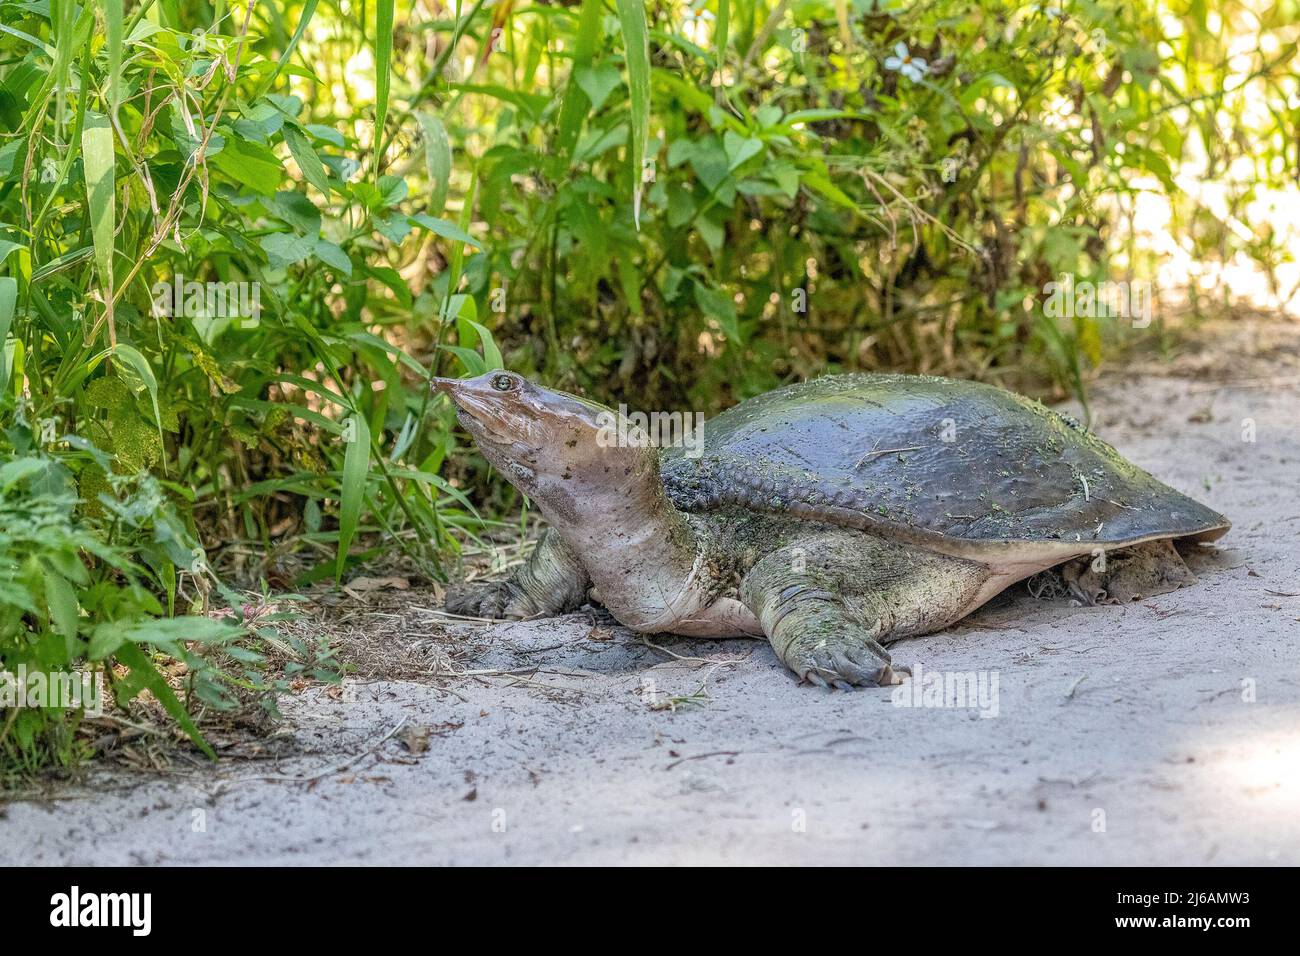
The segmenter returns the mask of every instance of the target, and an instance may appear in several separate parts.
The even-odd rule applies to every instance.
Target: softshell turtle
[[[1056,566],[1083,604],[1160,593],[1194,580],[1171,543],[1214,541],[1230,528],[1226,518],[1160,482],[1072,420],[1026,398],[982,383],[900,374],[839,374],[785,387],[742,402],[704,424],[701,448],[659,447],[632,428],[633,441],[609,441],[612,412],[598,404],[536,385],[511,372],[492,372],[469,380],[433,379],[431,387],[448,395],[485,458],[538,505],[549,526],[529,559],[512,577],[448,599],[449,610],[489,617],[525,618],[558,614],[597,599],[624,625],[639,632],[710,636],[766,636],[783,662],[808,682],[840,686],[896,682],[885,645],[900,638],[934,632],[962,618],[1014,583]]]

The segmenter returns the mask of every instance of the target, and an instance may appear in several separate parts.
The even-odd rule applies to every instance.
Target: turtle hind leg
[[[1163,539],[1099,554],[1095,557],[1077,559],[1059,567],[1060,575],[1072,597],[1088,607],[1097,604],[1122,604],[1170,592],[1193,583],[1197,580],[1169,539]]]
[[[581,607],[586,600],[589,577],[582,564],[554,530],[547,529],[529,557],[508,579],[448,590],[445,607],[453,614],[495,619],[523,619],[556,615]]]
[[[814,535],[765,556],[745,575],[740,590],[742,601],[758,619],[779,658],[801,679],[823,686],[885,685],[899,682],[897,674],[885,645],[900,638],[935,631],[965,615],[990,572],[984,565],[928,552],[859,532],[831,531]]]

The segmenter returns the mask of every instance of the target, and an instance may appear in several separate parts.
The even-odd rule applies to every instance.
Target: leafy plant
[[[0,468],[0,664],[12,676],[23,672],[49,674],[88,671],[103,676],[120,705],[148,690],[202,751],[212,755],[190,716],[151,658],[159,652],[185,665],[198,698],[216,706],[228,706],[231,700],[221,685],[235,679],[214,662],[213,651],[244,653],[233,646],[241,631],[234,621],[197,617],[168,618],[155,593],[160,582],[150,572],[189,555],[192,546],[151,477],[115,480],[115,494],[103,493],[100,500],[109,518],[106,528],[75,519],[75,480],[68,466],[43,456],[13,457]],[[82,753],[74,735],[79,714],[56,707],[8,707],[0,724],[0,769],[30,771],[45,763],[69,765]],[[139,565],[117,541],[130,541]]]

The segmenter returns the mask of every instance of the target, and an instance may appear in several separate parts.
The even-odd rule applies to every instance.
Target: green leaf
[[[366,274],[382,283],[392,291],[399,302],[406,308],[410,308],[413,300],[409,285],[397,272],[390,267],[384,266],[368,266],[363,262],[362,267]],[[464,246],[455,246],[457,250]]]
[[[483,374],[488,370],[484,359],[478,352],[471,348],[441,344],[440,348],[457,356],[465,367],[468,376],[473,377]]]
[[[270,137],[284,128],[286,117],[283,111],[268,100],[263,100],[252,106],[239,105],[240,117],[233,122],[234,131],[240,136],[261,143],[266,143]]]
[[[116,650],[115,657],[130,669],[133,679],[153,694],[167,712],[185,732],[196,746],[213,761],[217,756],[204,739],[185,708],[176,697],[171,688],[157,670],[148,656],[141,648],[131,642],[123,642]]]
[[[115,208],[114,148],[112,132],[107,116],[89,111],[85,117],[82,135],[82,154],[95,258],[105,302],[110,308],[114,290],[112,272],[114,252]]]
[[[317,240],[315,235],[300,235],[284,232],[263,236],[258,242],[267,255],[271,269],[282,270],[303,261],[315,253]]]
[[[128,631],[131,624],[127,621],[114,621],[97,624],[91,633],[88,647],[87,656],[90,661],[101,661],[110,655],[129,640]]]
[[[330,196],[331,189],[325,169],[319,157],[306,135],[290,124],[283,128],[282,135],[296,164],[302,172],[305,179],[327,197]]]
[[[803,181],[809,188],[843,208],[857,212],[858,208],[855,201],[836,186],[825,176],[819,173],[806,172],[803,177]]]
[[[321,238],[316,243],[314,251],[315,257],[345,276],[350,277],[352,273],[352,263],[347,254],[337,245]]]
[[[575,70],[575,80],[590,101],[592,113],[598,111],[610,94],[622,81],[617,69],[607,63],[596,67],[591,67]]]
[[[512,89],[498,84],[483,84],[453,83],[448,86],[454,90],[469,94],[479,94],[494,98],[514,106],[533,120],[537,120],[552,102],[549,96]]]
[[[465,317],[460,317],[457,323],[464,323],[476,333],[483,348],[483,356],[485,367],[484,371],[504,368],[502,355],[490,331],[484,326],[473,319]]]
[[[762,150],[764,145],[762,140],[743,137],[728,129],[724,134],[723,142],[724,150],[728,158],[728,170],[733,171]]]
[[[48,467],[48,463],[38,458],[27,457],[10,461],[0,467],[0,493],[7,493],[17,484],[27,478],[45,471]]]
[[[270,206],[270,210],[300,234],[315,236],[319,235],[322,219],[320,211],[305,194],[294,190],[277,192]]]
[[[177,148],[188,162],[194,162],[200,148],[203,144],[203,138],[196,126],[191,133],[193,121],[189,116],[189,126],[186,121],[189,115],[186,109],[179,101],[173,100],[169,111],[171,136]],[[225,137],[215,131],[209,136],[203,155],[204,159],[211,159],[224,150],[226,143]]]
[[[591,162],[610,149],[623,145],[627,141],[628,135],[627,126],[620,124],[615,127],[606,131],[594,130],[581,138],[575,150],[575,158],[580,162],[586,163]]]
[[[211,163],[232,180],[263,195],[273,195],[279,187],[284,176],[284,168],[282,163],[269,148],[252,142],[231,137],[225,144],[225,148],[215,155],[209,154]]]
[[[617,0],[617,9],[624,40],[632,118],[632,142],[630,157],[632,163],[634,222],[638,230],[642,195],[643,170],[649,127],[650,103],[650,68],[648,38],[644,3],[639,0]]]
[[[445,220],[421,214],[408,217],[424,228],[435,234],[454,241],[461,242],[480,249],[482,244],[458,226]]]
[[[443,211],[448,190],[452,164],[451,146],[444,124],[434,115],[420,111],[416,117],[423,131],[426,167],[430,183],[429,214],[435,216]]]
[[[408,196],[409,188],[405,180],[399,176],[383,175],[378,181],[378,190],[382,204],[390,208],[395,207]]]
[[[344,457],[339,522],[339,536],[335,572],[336,583],[341,579],[349,547],[354,537],[359,521],[366,483],[370,452],[370,433],[368,421],[361,414],[354,414],[350,420],[350,426],[344,433],[347,445]]]
[[[715,256],[720,252],[725,239],[725,230],[724,226],[715,221],[711,216],[706,214],[697,218],[694,224],[697,232],[706,245]]]
[[[395,212],[393,215],[385,217],[380,216],[374,217],[373,221],[377,231],[395,245],[400,245],[412,230],[412,218]]]
[[[770,167],[765,170],[775,181],[786,196],[793,199],[799,190],[800,178],[798,169],[792,166],[784,164],[778,164]]]
[[[690,164],[700,182],[712,193],[716,193],[719,187],[728,177],[730,160],[722,144],[714,136],[700,142],[690,154]]]
[[[344,148],[346,142],[342,133],[331,127],[319,124],[308,124],[303,127],[307,132],[316,138],[342,149]]]
[[[697,304],[704,313],[715,320],[728,339],[738,344],[740,343],[739,328],[735,304],[724,291],[696,282],[694,286],[694,295]]]
[[[133,391],[138,391],[142,388],[148,391],[151,401],[160,441],[162,440],[162,418],[159,406],[158,391],[158,382],[150,365],[143,355],[132,346],[119,342],[111,351],[119,360],[120,365],[118,375]]]
[[[75,591],[67,579],[51,568],[45,567],[44,572],[44,589],[46,606],[54,631],[64,638],[70,658],[76,653],[73,642],[77,636],[79,619],[79,606]]]

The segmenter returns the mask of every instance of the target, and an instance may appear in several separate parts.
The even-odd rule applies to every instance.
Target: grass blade
[[[376,12],[375,58],[376,62],[376,103],[375,158],[374,165],[376,180],[379,175],[383,151],[383,137],[389,102],[394,24],[394,0],[378,0]]]
[[[638,230],[643,184],[643,170],[649,127],[650,97],[650,69],[647,26],[645,16],[645,4],[639,0],[617,0],[617,9],[625,46],[632,120],[631,155],[633,178],[634,221]]]
[[[17,284],[16,279],[9,277],[0,277],[0,395],[4,392],[8,374],[8,365],[5,355],[5,343],[14,317],[17,295]]]
[[[115,211],[114,144],[110,125],[106,116],[93,112],[87,112],[82,133],[82,154],[95,259],[100,279],[111,343],[115,344],[115,328],[113,322],[113,299],[114,295],[113,274]]]
[[[123,37],[123,0],[102,0],[105,22],[105,37],[109,68],[108,101],[111,113],[115,116],[120,103],[120,89]]]
[[[307,0],[303,7],[299,20],[289,41],[279,58],[274,69],[261,83],[258,90],[259,96],[269,90],[291,57],[316,12],[319,0]]]
[[[730,0],[718,0],[718,7],[717,24],[714,37],[714,41],[716,49],[716,68],[720,93],[726,89],[723,78],[727,46],[729,41],[730,21]]]
[[[571,155],[588,112],[585,106],[590,101],[577,82],[577,75],[591,65],[603,22],[603,6],[601,0],[583,0],[570,75],[567,82],[558,125],[558,151],[565,156]]]
[[[57,52],[55,48],[33,36],[17,29],[4,24],[0,24],[0,33],[5,33],[29,43],[48,56],[53,60],[57,58]]]
[[[335,570],[336,583],[341,579],[349,547],[356,533],[365,491],[371,445],[369,425],[364,416],[357,412],[350,420],[344,434],[347,445],[343,465],[339,523],[339,537]]]

